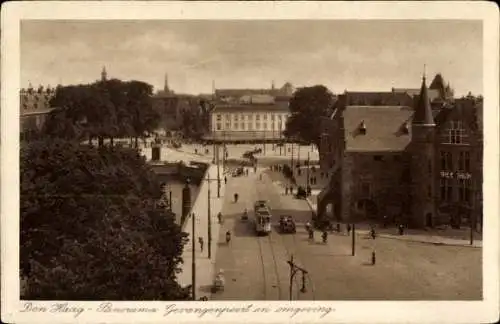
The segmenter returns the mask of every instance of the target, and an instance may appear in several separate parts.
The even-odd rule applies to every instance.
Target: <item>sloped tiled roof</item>
[[[350,152],[372,152],[403,151],[407,147],[411,140],[411,118],[413,114],[412,108],[404,106],[348,106],[343,112],[346,146],[346,150]],[[366,128],[366,134],[360,134],[360,126],[363,121]],[[408,134],[403,132],[405,123],[407,123]]]
[[[415,109],[415,114],[413,120],[414,124],[429,125],[434,125],[434,120],[430,103],[430,100],[428,96],[428,91],[426,85],[426,81],[425,76],[422,80],[422,84],[421,88]]]
[[[411,105],[412,97],[404,92],[352,92],[346,91],[345,93],[347,105],[359,105],[382,106],[392,106]]]
[[[393,92],[398,93],[405,93],[409,95],[411,97],[418,96],[420,92],[420,89],[393,88]],[[441,97],[438,89],[432,89],[428,88],[428,95],[429,99],[431,102]]]

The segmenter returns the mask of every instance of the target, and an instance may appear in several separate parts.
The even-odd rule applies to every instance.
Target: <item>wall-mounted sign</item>
[[[440,174],[442,178],[446,178],[450,179],[454,177],[454,173],[450,171],[441,171]]]
[[[462,172],[443,171],[442,172],[441,170],[440,175],[442,178],[452,179],[454,178],[464,180],[471,179],[471,177],[472,177],[470,173]]]
[[[471,179],[471,175],[470,173],[458,172],[456,173],[457,179]]]

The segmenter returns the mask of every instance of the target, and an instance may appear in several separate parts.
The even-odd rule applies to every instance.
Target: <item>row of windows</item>
[[[459,152],[456,168],[459,171],[470,172],[471,168],[470,157],[470,152],[466,151]],[[440,160],[441,170],[446,171],[454,171],[453,157],[451,152],[441,152],[440,156]]]
[[[472,200],[472,183],[471,179],[458,179],[454,184],[452,179],[441,179],[440,186],[440,197],[442,201],[453,201],[453,193],[454,189],[458,191],[458,200],[461,202],[465,202],[470,203]],[[359,193],[362,198],[370,198],[371,194],[371,187],[370,183],[364,182],[359,183]],[[432,189],[429,185],[428,189],[428,193],[429,197],[432,197]]]
[[[228,114],[224,114],[224,118],[226,121],[231,120],[231,115],[233,120],[236,121],[242,120],[240,121],[249,120],[253,120],[255,115],[255,120],[261,120],[261,116],[263,121],[264,120],[268,120],[268,114]],[[279,121],[286,119],[286,114],[271,114],[269,118],[272,121],[278,120]],[[222,121],[222,114],[217,114],[216,116],[216,120],[218,121]]]
[[[442,201],[452,201],[453,197],[453,192],[456,187],[458,190],[458,200],[461,202],[466,202],[470,203],[472,200],[472,183],[471,179],[458,179],[456,183],[453,183],[454,180],[450,179],[444,179],[446,178],[440,180],[440,197]]]
[[[242,122],[238,123],[234,123],[226,122],[225,125],[225,129],[228,130],[253,130],[254,128],[254,124],[250,122],[246,123]],[[256,122],[255,125],[255,129],[258,130],[262,129],[263,130],[277,130],[275,131],[284,130],[285,128],[285,124],[283,123],[276,124],[272,123],[271,124]],[[216,130],[220,131],[221,129],[222,131],[222,123],[217,123],[216,126]],[[267,128],[269,124],[270,128]]]
[[[462,121],[451,121],[448,123],[448,127],[446,130],[443,135],[443,142],[447,144],[464,144],[468,142],[466,140],[468,136],[465,129],[463,125]]]

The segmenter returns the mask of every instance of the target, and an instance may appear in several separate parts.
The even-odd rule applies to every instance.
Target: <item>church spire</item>
[[[428,94],[428,90],[426,84],[426,80],[425,73],[424,71],[421,88],[417,104],[413,118],[413,124],[431,126],[435,125],[431,107]]]
[[[169,85],[168,84],[168,75],[169,74],[165,73],[164,86],[164,92],[166,93],[170,93]]]
[[[106,81],[107,79],[107,74],[105,66],[103,66],[101,74],[101,81]]]

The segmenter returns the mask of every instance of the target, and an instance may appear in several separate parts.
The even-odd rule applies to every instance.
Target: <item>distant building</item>
[[[210,127],[211,135],[206,137],[206,139],[220,142],[267,142],[278,141],[284,138],[282,134],[285,129],[287,119],[289,115],[289,101],[295,90],[293,86],[289,83],[285,83],[282,87],[278,89],[273,86],[269,89],[221,89],[215,90],[215,97],[213,103],[214,107],[210,112]]]
[[[197,96],[185,94],[177,94],[169,88],[167,75],[165,75],[165,81],[164,88],[152,97],[152,107],[160,116],[160,121],[159,126],[166,131],[178,131],[181,129],[183,121],[183,111],[201,109],[200,104],[200,100]]]
[[[54,97],[56,89],[52,88],[48,85],[45,89],[41,84],[36,90],[31,85],[27,88],[22,88],[20,91],[20,132],[21,140],[26,140],[35,137],[42,129],[48,115],[53,109],[50,105],[50,100]]]
[[[414,105],[401,106],[349,105],[348,95],[341,95],[336,109],[332,116],[323,120],[323,134],[320,146],[320,165],[330,175],[330,184],[319,194],[317,215],[322,218],[349,221],[386,221],[406,223],[416,227],[433,226],[441,224],[459,225],[482,222],[482,128],[480,120],[482,115],[482,101],[474,98],[464,98],[452,100],[448,97],[443,102],[441,109],[432,109],[430,95],[424,78]],[[326,210],[331,210],[333,214],[327,215]]]

